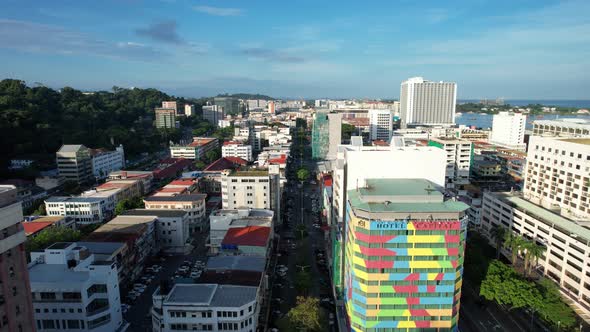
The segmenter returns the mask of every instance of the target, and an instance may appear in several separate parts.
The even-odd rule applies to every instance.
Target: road
[[[284,222],[279,231],[280,242],[278,250],[277,265],[285,265],[288,269],[286,275],[282,277],[275,273],[271,277],[272,289],[272,308],[270,326],[275,327],[277,322],[296,304],[297,294],[319,298],[331,298],[330,279],[326,268],[320,268],[317,263],[316,251],[325,251],[324,231],[312,225],[314,220],[321,220],[319,213],[313,210],[313,199],[314,195],[319,198],[319,186],[306,183],[299,187],[298,182],[292,177],[289,181],[285,191],[286,203]],[[296,286],[297,273],[303,270],[310,273],[311,281],[310,287],[299,293]],[[293,174],[300,165],[310,165],[308,160],[300,158],[295,154],[291,154],[295,157],[289,163],[288,170],[288,176]],[[326,304],[321,307],[326,319],[333,311],[333,306]],[[297,235],[301,233],[300,224],[308,235],[300,240]],[[327,318],[323,323],[329,331]]]

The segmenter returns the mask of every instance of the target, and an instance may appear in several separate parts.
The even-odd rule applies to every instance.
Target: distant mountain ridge
[[[266,95],[258,94],[240,93],[236,93],[234,94],[220,94],[216,96],[219,97],[231,97],[241,99],[252,99],[271,100],[277,100],[274,98]]]

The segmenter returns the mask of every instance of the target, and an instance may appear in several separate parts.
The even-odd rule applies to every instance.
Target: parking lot
[[[147,263],[144,272],[136,282],[137,286],[133,285],[128,289],[122,291],[122,304],[128,308],[124,309],[124,317],[130,324],[129,331],[143,332],[152,330],[152,322],[150,309],[152,305],[152,295],[162,281],[171,281],[176,277],[190,278],[192,273],[203,269],[195,268],[195,262],[200,261],[203,268],[207,261],[206,252],[205,241],[207,234],[203,233],[195,235],[194,240],[195,246],[191,253],[187,255],[182,255],[154,257]],[[161,268],[157,271],[148,269],[154,265],[157,265]],[[136,297],[132,295],[139,293]],[[143,288],[143,291],[137,291]],[[184,266],[189,268],[181,268]]]

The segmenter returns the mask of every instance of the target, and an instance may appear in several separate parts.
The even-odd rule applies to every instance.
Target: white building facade
[[[222,107],[218,105],[206,105],[202,107],[202,109],[203,119],[208,121],[212,124],[217,126],[218,125],[218,121],[223,119],[225,117],[223,107]]]
[[[113,216],[115,205],[114,197],[50,197],[45,200],[45,204],[47,215],[52,216],[64,216],[74,218],[75,222],[81,224],[90,224],[103,222]]]
[[[95,153],[91,153],[92,157],[92,170],[94,177],[98,180],[106,179],[111,172],[120,170],[125,167],[125,160],[124,149],[122,145],[120,145],[113,151],[99,151]]]
[[[493,122],[490,142],[494,144],[503,146],[511,149],[522,150],[526,150],[526,144],[524,144],[524,138],[526,122],[526,115],[518,113],[501,112],[493,116]]]
[[[560,213],[565,216],[577,220],[586,220],[590,218],[590,138],[559,138],[532,136],[529,142],[529,150],[527,156],[527,162],[525,170],[525,182],[523,190],[524,197],[534,203],[549,209],[560,209]]]
[[[402,82],[400,96],[400,109],[401,127],[406,128],[407,126],[422,125],[455,125],[455,116],[457,89],[456,83],[452,82],[434,82],[425,80],[421,77],[415,77]]]
[[[222,191],[222,205],[223,209],[251,208],[266,209],[271,209],[271,189],[270,176],[267,171],[244,171],[242,172],[224,172],[222,175],[221,185]]]
[[[259,297],[258,287],[246,286],[207,284],[176,284],[169,290],[157,289],[153,296],[152,318],[153,332],[195,331],[222,331],[255,332],[257,328],[259,309],[258,301]]]
[[[189,239],[189,216],[187,211],[181,210],[146,209],[134,209],[124,213],[125,216],[153,216],[157,218],[156,227],[156,240],[163,251],[174,254],[186,254],[192,250]]]
[[[97,261],[88,249],[75,243],[64,243],[58,242],[41,252],[32,252],[29,270],[35,321],[38,331],[64,331],[68,330],[102,332],[122,331],[124,327],[121,310],[120,292],[116,262],[109,262]]]
[[[387,142],[390,140],[392,134],[393,126],[393,110],[385,109],[370,109],[368,113],[369,115],[370,139],[373,140],[383,140]]]
[[[205,200],[207,196],[206,194],[191,194],[187,195],[179,195],[167,197],[157,196],[151,196],[144,198],[145,208],[149,210],[152,209],[166,209],[187,211],[189,219],[189,231],[191,234],[196,231],[205,229],[209,226],[206,221],[206,209]]]
[[[252,150],[252,146],[245,144],[241,144],[237,142],[225,142],[222,148],[222,157],[238,157],[250,162],[253,160]]]
[[[450,138],[434,138],[429,140],[429,145],[442,149],[446,154],[446,188],[458,190],[460,195],[466,194],[461,187],[464,185],[469,184],[469,177],[473,152],[473,143],[469,141]]]

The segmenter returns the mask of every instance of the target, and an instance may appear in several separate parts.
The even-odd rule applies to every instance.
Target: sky
[[[22,79],[30,85],[39,83],[55,88],[69,86],[84,90],[107,90],[113,87],[154,87],[175,95],[193,97],[242,92],[266,94],[275,97],[308,98],[398,98],[401,81],[418,75],[430,80],[457,82],[459,99],[497,98],[516,99],[590,99],[590,0],[559,1],[553,0],[445,0],[324,1],[188,0],[151,0],[51,1],[3,0],[0,12],[0,78]]]

